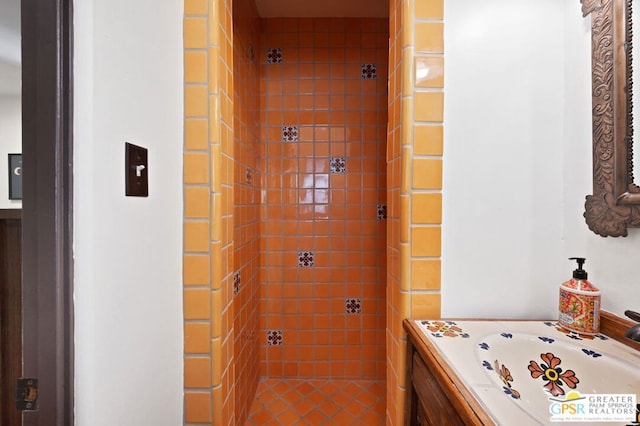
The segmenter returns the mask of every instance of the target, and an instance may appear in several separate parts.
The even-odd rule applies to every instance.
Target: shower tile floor
[[[354,425],[370,426],[385,425],[386,393],[384,381],[348,380],[279,379],[261,379],[246,425],[255,426],[281,426],[308,425],[312,426],[329,425],[347,426]]]

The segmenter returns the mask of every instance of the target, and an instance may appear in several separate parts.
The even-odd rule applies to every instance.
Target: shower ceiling
[[[279,17],[379,17],[381,18],[388,17],[389,7],[388,0],[255,0],[256,5],[260,16],[264,18]]]

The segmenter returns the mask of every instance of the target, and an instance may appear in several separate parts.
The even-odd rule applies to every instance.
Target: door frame
[[[21,209],[0,209],[0,251],[1,255],[0,264],[0,425],[20,425],[22,420],[22,413],[15,409],[15,384],[18,378],[22,376],[22,306],[21,269],[22,245],[21,230]]]
[[[21,12],[22,38],[22,106],[23,188],[22,220],[23,228],[23,377],[39,379],[38,410],[24,413],[23,425],[74,425],[73,273],[72,230],[73,197],[72,176],[72,99],[73,60],[72,49],[72,0],[22,0]]]

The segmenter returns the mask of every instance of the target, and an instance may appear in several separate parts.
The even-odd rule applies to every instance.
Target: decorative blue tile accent
[[[267,345],[270,346],[279,346],[283,345],[283,331],[281,330],[268,330],[266,331],[267,337]]]
[[[346,162],[345,157],[332,157],[330,160],[330,169],[331,173],[346,173]]]
[[[387,218],[387,205],[385,204],[377,204],[377,220],[386,220]]]
[[[298,254],[298,266],[301,267],[313,267],[314,265],[314,252],[312,251],[299,251]]]
[[[345,300],[345,309],[347,314],[359,314],[362,312],[361,303],[361,299],[357,298],[351,298]]]
[[[283,126],[282,129],[282,141],[291,142],[299,141],[298,140],[298,134],[299,136],[298,127],[296,126]]]
[[[241,276],[240,271],[236,271],[233,276],[233,295],[235,296],[239,293],[241,281]]]
[[[377,65],[375,64],[362,64],[362,71],[361,78],[364,79],[377,79]]]
[[[267,63],[270,64],[282,63],[283,62],[283,58],[282,49],[280,48],[269,48],[271,49],[267,49]]]

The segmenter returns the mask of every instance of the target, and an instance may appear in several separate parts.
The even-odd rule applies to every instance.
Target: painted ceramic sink
[[[487,413],[499,424],[550,424],[552,413],[556,408],[582,405],[585,410],[592,409],[586,402],[593,395],[632,395],[640,404],[640,353],[602,335],[590,337],[564,331],[555,322],[531,321],[417,321],[423,331],[435,345],[454,370],[486,408]],[[626,400],[619,400],[621,407],[630,407]],[[638,424],[627,421],[606,424]],[[633,401],[633,411],[640,409]],[[581,424],[602,424],[586,421]],[[610,407],[608,400],[604,407]]]
[[[583,340],[564,341],[547,335],[540,335],[516,332],[512,333],[505,332],[484,337],[477,347],[477,357],[491,380],[517,403],[518,407],[540,421],[549,420],[549,409],[552,402],[564,402],[574,400],[585,394],[627,394],[640,395],[640,365],[634,365],[603,348],[595,348]]]

